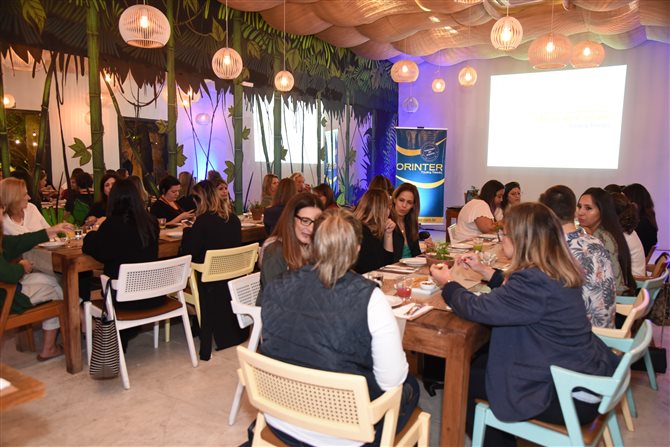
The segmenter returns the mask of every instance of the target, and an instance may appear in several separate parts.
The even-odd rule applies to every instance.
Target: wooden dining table
[[[412,301],[433,306],[434,309],[414,319],[406,322],[403,337],[403,346],[406,352],[410,370],[415,372],[419,370],[420,354],[428,354],[445,359],[444,390],[442,404],[442,411],[439,446],[464,446],[464,440],[471,356],[487,343],[490,337],[490,327],[463,319],[454,314],[445,303],[439,289],[430,295],[412,293]],[[452,269],[452,278],[471,290],[478,291],[488,290],[481,282],[481,276],[458,265]],[[394,285],[399,275],[382,271],[384,278],[382,288],[385,293],[394,295]],[[426,265],[407,276],[416,278],[429,279],[429,270]],[[500,256],[497,267],[504,265],[509,261]],[[500,251],[494,244],[489,244],[486,249]]]
[[[61,323],[64,335],[63,340],[66,356],[66,368],[68,372],[73,374],[82,371],[83,365],[81,351],[81,335],[78,273],[82,272],[102,269],[103,265],[90,256],[82,253],[83,240],[72,240],[65,246],[51,250],[51,258],[54,272],[62,273],[62,285],[67,321]],[[158,258],[162,259],[177,256],[182,238],[166,236],[171,230],[163,230],[159,239],[158,252]],[[242,243],[247,244],[255,242],[262,242],[267,236],[264,228],[262,225],[242,226]]]

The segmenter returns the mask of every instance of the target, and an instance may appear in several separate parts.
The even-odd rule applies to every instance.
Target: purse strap
[[[112,303],[108,303],[108,300],[112,300],[111,294],[112,288],[112,278],[109,278],[106,285],[103,295],[104,299],[104,305],[102,308],[101,319],[104,321],[109,321],[107,308],[108,304],[114,305]]]

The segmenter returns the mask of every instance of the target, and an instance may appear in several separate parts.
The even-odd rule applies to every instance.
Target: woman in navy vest
[[[555,365],[586,374],[612,375],[619,360],[592,332],[581,295],[582,271],[569,253],[559,220],[550,209],[541,204],[529,202],[512,206],[505,217],[505,232],[502,245],[505,255],[513,260],[502,285],[489,293],[476,296],[452,280],[447,266],[431,266],[431,274],[438,285],[444,285],[441,295],[459,317],[492,326],[489,349],[475,356],[471,368],[467,420],[468,431],[472,432],[475,398],[487,399],[497,418],[510,422],[527,420],[533,418],[551,423],[562,424],[563,418],[550,371],[550,366]],[[589,423],[598,416],[599,398],[583,390],[572,395],[581,424]],[[488,427],[484,444],[495,446],[516,445],[512,435]]]
[[[263,323],[263,341],[260,351],[265,355],[289,363],[322,370],[362,375],[366,378],[371,399],[379,397],[386,390],[403,385],[403,391],[397,429],[402,430],[418,401],[419,393],[417,380],[408,374],[408,366],[403,349],[398,325],[391,309],[382,292],[375,284],[350,270],[356,261],[362,239],[361,223],[348,210],[331,209],[324,212],[317,220],[312,247],[313,265],[307,265],[294,272],[283,275],[268,284],[263,293],[262,319]],[[279,419],[266,415],[267,422],[275,434],[289,445],[304,443],[311,445],[361,445],[354,441],[335,438],[299,428]],[[380,443],[381,429],[378,423],[376,445]]]

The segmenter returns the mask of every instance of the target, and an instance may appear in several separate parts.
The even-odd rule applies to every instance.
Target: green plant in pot
[[[452,267],[454,263],[454,258],[450,256],[449,249],[449,242],[439,242],[427,248],[426,253],[426,257],[428,266],[435,264],[441,263],[446,264],[450,267]]]
[[[254,201],[250,203],[249,207],[249,211],[251,212],[253,220],[257,221],[261,220],[263,214],[264,208],[261,204],[260,202]]]

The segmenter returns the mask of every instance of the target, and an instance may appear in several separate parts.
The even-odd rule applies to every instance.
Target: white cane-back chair
[[[104,287],[110,278],[102,275],[103,290],[107,290],[103,301],[89,301],[85,303],[86,342],[89,365],[91,357],[92,341],[92,316],[102,316],[102,306],[106,306],[108,318],[115,320],[117,336],[121,377],[125,389],[130,389],[128,374],[119,331],[147,324],[154,323],[154,348],[158,346],[158,322],[181,316],[193,368],[198,366],[183,290],[186,286],[190,272],[191,255],[177,258],[153,262],[126,264],[120,266],[118,280],[113,280],[111,288]],[[112,287],[116,292],[116,301],[120,303],[147,299],[170,294],[175,294],[176,298],[166,297],[164,304],[156,308],[141,310],[115,310],[112,299]]]
[[[254,353],[258,346],[262,329],[261,312],[261,307],[255,305],[260,289],[260,273],[258,272],[250,275],[241,277],[230,281],[228,285],[231,295],[231,303],[233,312],[236,314],[240,328],[244,328],[253,324],[252,330],[247,348]],[[229,416],[229,425],[234,425],[239,410],[241,398],[244,390],[242,383],[238,381],[238,383]]]
[[[373,441],[375,434],[375,424],[383,418],[384,422],[380,446],[428,446],[430,415],[417,407],[401,433],[395,434],[401,398],[402,386],[391,389],[373,401],[370,400],[366,379],[360,375],[331,372],[298,366],[279,361],[248,350],[239,345],[237,349],[240,367],[238,376],[247,389],[250,402],[258,410],[253,441],[253,446],[271,446],[284,445],[267,427],[264,414],[271,415],[296,426],[322,434],[367,443]]]
[[[451,224],[447,229],[448,234],[450,243],[452,243],[452,244],[457,242],[456,237],[456,224]]]
[[[189,286],[191,293],[185,295],[186,302],[195,307],[199,324],[201,324],[200,295],[197,283],[197,272],[201,272],[201,280],[203,283],[221,281],[239,277],[253,272],[258,255],[259,243],[254,243],[244,246],[225,249],[207,250],[203,263],[191,263],[192,271],[189,280]],[[166,322],[166,341],[169,341],[169,322]]]

